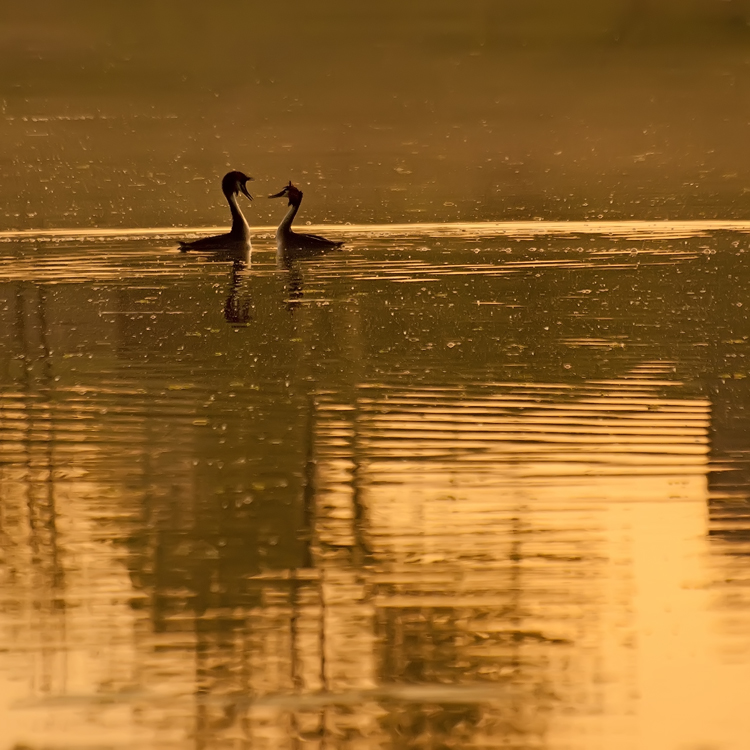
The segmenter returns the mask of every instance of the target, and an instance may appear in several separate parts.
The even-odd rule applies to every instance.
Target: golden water
[[[0,750],[502,748],[562,750],[746,750],[750,733],[750,463],[748,61],[750,8],[744,0],[474,0],[381,0],[377,3],[98,2],[6,2],[0,13],[0,705]],[[242,201],[255,236],[251,266],[176,252],[177,239],[211,232],[228,220],[219,180],[231,168],[252,175],[253,204]],[[285,207],[262,199],[291,180],[306,193],[297,224],[347,242],[344,250],[313,261],[277,264],[272,235]]]
[[[748,224],[690,223],[560,224],[530,223],[328,227],[328,234],[348,241],[344,251],[279,268],[269,230],[258,230],[249,267],[175,251],[170,230],[3,233],[0,239],[0,364],[0,748],[550,748],[744,748],[750,729],[745,700],[750,686],[750,491]]]

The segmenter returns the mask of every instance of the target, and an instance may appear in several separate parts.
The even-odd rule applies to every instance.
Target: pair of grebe
[[[180,242],[182,251],[193,250],[201,251],[224,250],[230,251],[249,249],[251,242],[250,228],[238,204],[238,197],[241,192],[250,200],[254,200],[247,188],[247,183],[253,179],[238,171],[232,171],[225,175],[222,181],[222,191],[229,205],[232,218],[232,226],[228,233],[199,239],[191,242]],[[290,182],[278,193],[267,197],[272,198],[288,197],[288,211],[277,229],[276,237],[279,250],[290,251],[323,252],[327,250],[340,247],[344,243],[327,239],[317,235],[296,233],[290,228],[302,202],[303,192]]]

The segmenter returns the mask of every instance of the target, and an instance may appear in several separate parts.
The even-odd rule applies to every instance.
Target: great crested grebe
[[[237,203],[237,196],[241,192],[252,202],[252,198],[246,187],[246,183],[254,179],[239,171],[233,171],[226,174],[222,180],[222,191],[229,205],[232,217],[232,225],[229,232],[221,235],[211,236],[188,242],[180,242],[180,248],[184,251],[237,250],[249,248],[251,243],[250,228]]]
[[[288,197],[289,209],[280,224],[276,232],[277,243],[280,250],[289,251],[299,250],[313,253],[317,251],[324,252],[328,250],[341,247],[344,243],[340,241],[333,241],[317,235],[297,233],[292,230],[291,226],[301,204],[303,193],[290,181],[284,189],[276,194],[267,197],[272,198]]]

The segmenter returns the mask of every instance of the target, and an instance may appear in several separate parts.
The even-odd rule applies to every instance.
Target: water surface
[[[609,219],[747,219],[750,211],[747,124],[750,120],[750,8],[744,0],[526,0],[411,0],[381,0],[376,4],[331,0],[305,5],[169,0],[108,4],[93,0],[77,0],[75,12],[65,12],[56,0],[37,0],[34,4],[6,3],[0,14],[0,166],[0,229],[191,226],[224,222],[226,207],[219,192],[220,177],[231,168],[254,176],[263,195],[277,192],[291,178],[305,190],[304,221],[360,223]],[[277,206],[256,200],[252,212],[255,224],[278,223]]]
[[[0,239],[1,323],[0,368],[0,746],[10,748],[261,748],[298,747],[742,748],[750,731],[745,705],[750,679],[749,519],[748,225],[679,223],[567,224],[529,223],[327,227],[347,247],[319,259],[278,265],[270,230],[257,230],[250,265],[176,252],[173,231],[4,232]]]

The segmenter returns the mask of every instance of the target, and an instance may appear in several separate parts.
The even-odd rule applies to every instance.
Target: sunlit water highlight
[[[319,232],[324,231],[347,236],[358,237],[397,236],[401,235],[458,237],[467,235],[473,237],[522,237],[556,235],[595,234],[624,238],[634,237],[647,238],[692,238],[718,231],[750,232],[750,222],[731,220],[643,221],[603,221],[526,221],[377,224],[307,225],[308,231]],[[213,234],[226,231],[225,227],[183,227],[92,229],[44,229],[0,231],[0,241],[41,240],[60,241],[68,239],[94,240],[116,238],[137,239],[183,237],[194,234]],[[255,233],[261,237],[273,236],[276,226],[255,227]]]
[[[0,747],[348,747],[743,748],[750,731],[745,704],[750,681],[750,503],[750,406],[747,235],[750,223],[718,222],[561,224],[531,223],[319,228],[348,242],[344,250],[313,260],[278,262],[270,227],[257,230],[250,265],[176,251],[174,238],[201,229],[3,233],[0,237],[3,336],[0,359]]]

